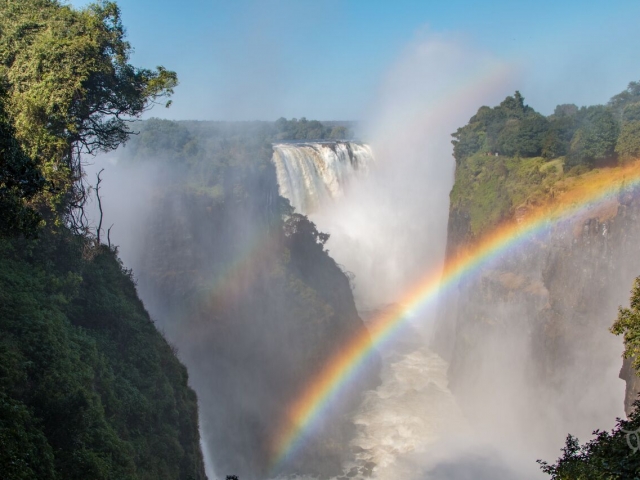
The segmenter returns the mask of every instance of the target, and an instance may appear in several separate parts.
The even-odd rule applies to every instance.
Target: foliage
[[[627,89],[611,98],[607,105],[614,110],[619,115],[623,114],[625,107],[631,104],[637,104],[640,100],[640,82],[635,81],[628,83]]]
[[[571,141],[569,151],[567,157],[567,166],[572,166],[582,164],[586,164],[592,166],[598,161],[606,160],[613,157],[616,144],[620,129],[612,111],[604,106],[592,106],[580,110],[579,114],[581,118],[580,126],[575,133]]]
[[[78,11],[55,0],[25,0],[18,2],[0,1],[0,80],[6,91],[6,110],[9,122],[15,130],[15,135],[26,155],[35,161],[42,174],[55,188],[43,191],[38,202],[63,215],[63,219],[77,225],[79,219],[72,215],[74,208],[82,205],[84,194],[80,181],[82,174],[79,153],[111,150],[127,140],[131,132],[129,122],[158,100],[171,94],[177,82],[176,74],[160,67],[155,70],[137,68],[128,63],[132,48],[125,40],[119,9],[115,3],[102,1]]]
[[[161,67],[156,70],[137,69],[127,62],[132,48],[126,43],[117,5],[104,1],[77,11],[54,0],[0,1],[0,468],[2,479],[111,479],[115,480],[204,479],[203,463],[199,447],[196,398],[188,386],[186,371],[155,327],[138,298],[130,273],[123,269],[114,251],[68,227],[82,227],[74,213],[84,199],[80,154],[112,149],[129,138],[129,122],[157,100],[171,93],[177,76]]]
[[[106,247],[99,247],[90,260],[83,259],[83,242],[68,235],[44,235],[38,240],[0,240],[0,413],[1,466],[4,479],[149,479],[204,478],[198,442],[196,397],[187,385],[186,370],[175,357],[170,347],[154,327],[137,296],[131,277]]]
[[[622,119],[623,123],[629,122],[640,121],[640,102],[636,102],[625,106],[625,107],[622,113]]]
[[[479,152],[492,154],[497,153],[509,156],[537,156],[541,154],[544,140],[548,127],[546,119],[524,103],[524,98],[517,90],[514,95],[506,98],[501,104],[493,108],[481,107],[465,127],[461,127],[453,134],[454,156],[458,164],[465,158]]]
[[[640,370],[640,276],[635,281],[631,294],[630,308],[624,308],[620,307],[617,319],[610,330],[616,335],[623,335],[625,348],[624,354],[624,358],[634,358],[633,366],[636,370]]]
[[[543,145],[548,129],[548,122],[544,116],[532,114],[520,121],[515,121],[507,124],[498,141],[498,149],[506,155],[511,156],[519,156],[528,157],[539,156],[542,152]]]
[[[579,440],[571,435],[567,436],[565,447],[562,449],[563,455],[552,465],[539,460],[543,472],[549,475],[555,480],[630,480],[640,478],[640,455],[637,451],[640,439],[640,402],[636,402],[633,411],[627,420],[618,419],[615,427],[611,432],[595,430],[595,437],[581,446]]]
[[[617,142],[615,150],[618,155],[623,159],[631,159],[640,158],[640,120],[635,120],[624,124],[621,129],[620,135]]]
[[[507,98],[499,105],[492,108],[483,105],[465,127],[460,128],[453,134],[454,156],[458,164],[476,153],[486,153],[517,157],[532,157],[541,156],[549,160],[565,155],[567,167],[582,165],[592,168],[598,163],[616,159],[616,144],[621,133],[621,125],[627,123],[640,120],[640,82],[631,82],[625,91],[613,97],[606,106],[600,105],[579,108],[572,104],[558,105],[551,116],[544,117],[525,104],[522,95],[518,92]],[[625,129],[628,136],[630,129]],[[629,150],[623,146],[623,151]]]
[[[572,104],[563,104],[556,107],[553,114],[548,117],[549,125],[549,129],[544,139],[543,146],[542,156],[548,159],[556,158],[567,154],[571,140],[579,124],[578,115],[579,110],[577,106]]]
[[[283,118],[279,118],[275,123],[275,140],[346,140],[352,137],[352,134],[346,126],[341,125],[337,125],[333,127],[325,126],[318,121],[314,120],[310,121],[303,117],[299,119],[294,118],[290,120]]]
[[[456,168],[455,183],[450,195],[452,213],[463,212],[468,219],[469,234],[473,237],[480,235],[488,229],[513,215],[518,207],[529,204],[535,204],[549,195],[554,185],[562,176],[562,163],[552,164],[541,157],[522,159],[515,157],[496,156],[478,153],[468,158]]]
[[[2,100],[0,100],[0,236],[13,236],[19,234],[34,236],[41,218],[37,211],[28,204],[29,200],[44,189],[45,181],[35,163],[24,152],[15,138],[15,133],[5,114]]]
[[[325,244],[329,238],[329,234],[318,232],[314,223],[308,220],[308,218],[303,215],[296,213],[292,213],[286,217],[284,225],[284,233],[286,237],[297,239],[302,243],[312,248],[318,248],[322,251]]]
[[[640,82],[631,82],[625,91],[613,97],[607,105],[581,107],[571,104],[558,105],[551,116],[545,117],[526,104],[518,91],[495,107],[481,106],[467,124],[452,134],[453,153],[456,163],[455,184],[451,193],[451,214],[455,218],[456,236],[477,236],[490,227],[514,215],[518,208],[537,203],[553,192],[556,184],[565,176],[579,176],[598,166],[639,157],[640,153]],[[545,162],[554,166],[546,169]]]

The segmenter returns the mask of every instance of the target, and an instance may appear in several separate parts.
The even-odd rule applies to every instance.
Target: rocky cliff
[[[438,342],[439,350],[449,357],[451,387],[467,412],[481,410],[490,417],[495,406],[515,402],[515,409],[528,418],[533,414],[539,426],[548,423],[570,427],[586,415],[595,416],[607,426],[607,418],[597,413],[610,407],[614,412],[621,397],[616,375],[621,365],[622,343],[608,331],[620,305],[627,305],[632,282],[640,273],[640,190],[622,189],[619,195],[571,222],[555,225],[544,234],[518,249],[504,254],[478,276],[460,283],[455,297],[443,305],[444,319]],[[470,242],[468,212],[454,206],[450,213],[447,255],[455,256],[462,247]],[[626,362],[619,375],[626,381],[625,407],[627,412],[638,391],[638,379]],[[525,221],[529,210],[525,206],[512,212],[515,221]],[[536,432],[536,424],[527,429]]]

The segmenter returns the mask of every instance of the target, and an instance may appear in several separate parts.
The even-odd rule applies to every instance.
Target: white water
[[[390,346],[379,352],[382,362],[381,382],[378,388],[365,393],[361,404],[351,419],[356,426],[357,433],[351,444],[354,455],[353,460],[344,465],[345,475],[361,477],[373,476],[381,480],[392,479],[403,475],[407,478],[417,478],[425,468],[425,456],[435,459],[435,452],[447,439],[468,437],[470,428],[448,387],[447,371],[449,366],[441,357],[428,349],[419,332],[410,328],[401,343]],[[368,175],[376,166],[372,150],[367,144],[335,143],[275,144],[273,160],[276,167],[280,193],[301,213],[309,215],[314,221],[320,221],[320,228],[329,227],[328,233],[332,233],[332,217],[353,205],[348,202],[341,202],[351,189],[372,188],[377,183],[367,183]],[[359,219],[368,223],[376,223],[376,219],[368,216]],[[414,456],[421,456],[418,462],[411,461]]]
[[[402,335],[381,351],[382,369],[379,387],[365,393],[361,404],[351,417],[357,431],[351,445],[352,459],[343,466],[348,478],[365,478],[371,476],[377,480],[396,478],[446,480],[495,480],[540,478],[536,453],[510,447],[523,441],[522,434],[507,429],[506,434],[492,423],[494,416],[483,423],[476,418],[467,418],[448,386],[448,363],[427,347],[428,330],[423,329],[436,315],[435,308],[421,310],[403,330]],[[417,240],[426,239],[437,246],[438,238],[403,227],[406,218],[399,215],[394,224],[384,212],[399,203],[415,207],[403,201],[393,203],[385,193],[385,183],[391,180],[381,160],[376,164],[371,156],[363,169],[350,168],[345,156],[340,160],[327,145],[277,145],[274,162],[279,169],[280,192],[318,224],[319,229],[333,235],[329,245],[332,256],[356,273],[356,295],[381,300],[380,292],[391,292],[409,278],[411,264],[403,259],[397,262],[398,272],[388,267],[401,256],[390,247],[397,236]],[[420,258],[420,246],[428,252],[431,245],[425,242],[402,250],[408,255],[413,255],[416,268],[423,269],[430,263]],[[424,211],[418,217],[430,226],[438,223]],[[383,268],[360,268],[367,265],[360,257],[370,255],[371,265]],[[353,225],[352,235],[345,234],[344,225]],[[440,249],[431,247],[432,257],[437,259]],[[365,285],[359,292],[358,285]]]
[[[274,145],[273,161],[276,168],[277,177],[281,195],[289,200],[294,208],[300,213],[309,214],[316,212],[320,207],[330,201],[342,197],[353,179],[367,174],[371,165],[374,161],[373,152],[368,145],[351,142],[335,142],[329,143],[278,144]]]
[[[354,465],[361,471],[368,465],[375,464],[375,476],[379,479],[392,479],[404,476],[410,478],[416,476],[411,465],[401,465],[407,457],[427,455],[436,444],[446,438],[465,434],[469,428],[448,386],[447,373],[448,364],[436,354],[422,346],[408,352],[383,355],[383,368],[380,386],[375,390],[367,392],[361,405],[353,420],[359,432],[351,444],[356,452]]]

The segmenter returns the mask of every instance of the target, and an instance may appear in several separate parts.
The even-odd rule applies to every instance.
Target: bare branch
[[[102,181],[101,175],[104,170],[104,168],[98,172],[97,177],[97,181],[95,189],[98,204],[99,212],[99,221],[98,226],[96,230],[97,244],[100,245],[101,241],[101,233],[103,217],[103,212],[101,200],[99,191],[100,189],[100,185]]]

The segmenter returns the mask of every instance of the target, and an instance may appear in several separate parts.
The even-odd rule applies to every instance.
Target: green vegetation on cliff
[[[574,105],[559,105],[552,115],[545,117],[526,105],[519,91],[494,108],[482,106],[466,125],[452,135],[456,167],[449,222],[448,255],[455,255],[457,248],[480,237],[502,222],[522,219],[530,210],[557,200],[571,202],[571,195],[616,182],[621,186],[618,202],[603,206],[596,216],[580,224],[580,236],[569,237],[574,243],[570,246],[554,240],[544,243],[544,259],[535,246],[528,248],[526,255],[505,255],[495,273],[489,272],[478,283],[462,287],[456,327],[464,346],[456,351],[453,364],[458,371],[472,368],[480,359],[477,346],[482,343],[482,335],[492,338],[503,322],[515,331],[519,341],[523,332],[535,339],[535,365],[542,373],[536,387],[543,391],[547,382],[555,388],[567,379],[564,366],[576,358],[574,351],[588,352],[589,374],[597,378],[597,363],[604,349],[597,340],[603,332],[602,317],[593,313],[609,302],[620,275],[626,275],[635,263],[628,256],[637,254],[637,190],[622,194],[625,174],[636,175],[640,153],[640,82],[632,82],[625,91],[613,97],[607,104],[580,108]],[[594,431],[594,438],[582,445],[572,434],[568,436],[561,457],[553,464],[541,462],[542,470],[556,480],[613,479],[639,478],[640,466],[640,403],[636,403],[626,420],[618,419],[612,431]],[[630,308],[621,308],[611,331],[625,339],[625,361],[622,372],[640,368],[640,282],[638,278],[632,293]],[[513,287],[513,279],[518,278],[524,286],[530,270],[537,289]],[[568,408],[578,410],[579,395],[573,401],[565,399]],[[628,383],[626,407],[633,403]],[[474,399],[471,390],[460,396]]]
[[[629,359],[633,359],[633,368],[640,373],[640,276],[635,280],[630,303],[630,308],[624,308],[620,307],[618,317],[611,330],[616,335],[623,335],[625,348],[624,354],[624,358]]]
[[[137,117],[152,105],[170,94],[177,83],[176,74],[160,67],[155,70],[141,69],[129,64],[131,46],[126,41],[118,7],[112,2],[98,2],[78,11],[55,0],[25,0],[18,2],[5,0],[0,3],[0,120],[7,135],[15,136],[21,151],[32,163],[21,162],[27,170],[35,166],[46,181],[44,185],[32,184],[40,187],[37,196],[30,190],[30,203],[48,220],[59,225],[65,224],[82,229],[81,221],[76,216],[85,194],[82,184],[81,154],[112,150],[125,141],[131,132],[129,120]],[[18,152],[14,149],[2,162],[0,181],[6,186],[6,175],[19,172],[7,171],[5,165],[15,164]]]
[[[177,76],[160,67],[155,71],[135,68],[127,62],[130,52],[116,4],[103,1],[79,11],[53,0],[0,1],[0,476],[5,480],[84,479],[204,479],[204,473],[199,441],[196,396],[187,384],[187,373],[162,335],[157,331],[139,299],[130,273],[121,266],[114,249],[99,244],[91,233],[82,209],[86,191],[82,184],[81,154],[116,148],[130,133],[127,120],[135,117],[160,98],[171,93]]]
[[[0,241],[0,409],[0,465],[4,479],[175,479],[204,478],[200,456],[196,396],[187,385],[187,371],[175,357],[170,346],[156,329],[138,298],[130,273],[124,270],[112,251],[105,246],[88,249],[82,240],[66,234],[44,235],[37,241]]]
[[[463,212],[467,214],[469,234],[473,237],[479,236],[489,228],[512,216],[518,207],[539,202],[548,197],[557,181],[562,178],[563,173],[562,158],[550,163],[541,157],[523,158],[500,156],[489,156],[485,154],[474,154],[457,166],[455,183],[450,195],[452,212]]]
[[[578,176],[596,167],[612,165],[640,156],[640,82],[631,82],[626,90],[612,98],[608,104],[578,108],[574,105],[558,105],[552,115],[545,117],[524,103],[524,99],[518,91],[494,108],[482,106],[468,123],[452,134],[456,164],[455,183],[451,193],[451,213],[450,232],[455,231],[457,239],[475,238],[502,221],[516,216],[519,209],[545,201],[554,195],[554,191],[566,177]]]

